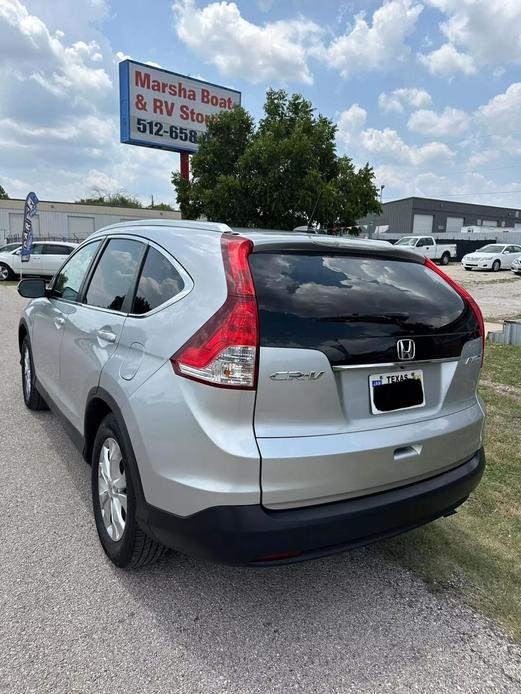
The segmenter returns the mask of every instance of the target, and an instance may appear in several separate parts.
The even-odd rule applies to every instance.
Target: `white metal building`
[[[34,238],[50,238],[66,240],[81,240],[98,229],[111,224],[140,219],[181,219],[180,211],[166,211],[135,208],[125,208],[62,202],[39,201],[37,214],[32,218]],[[22,232],[24,205],[25,201],[18,199],[0,200],[0,243],[9,238],[20,239]]]

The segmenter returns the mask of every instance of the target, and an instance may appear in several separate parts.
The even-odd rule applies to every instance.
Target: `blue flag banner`
[[[29,261],[33,243],[32,223],[31,219],[36,213],[39,200],[34,192],[30,192],[27,196],[25,203],[24,212],[22,238],[21,261],[25,262]]]

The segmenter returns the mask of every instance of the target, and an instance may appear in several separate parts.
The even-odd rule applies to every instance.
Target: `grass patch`
[[[455,516],[441,520],[383,544],[384,553],[423,575],[435,589],[456,589],[468,603],[495,619],[514,638],[521,641],[521,405],[520,388],[513,392],[501,390],[501,386],[521,386],[521,348],[488,344],[483,377],[492,384],[481,388],[481,394],[487,405],[486,443],[487,466],[483,480],[471,497]]]

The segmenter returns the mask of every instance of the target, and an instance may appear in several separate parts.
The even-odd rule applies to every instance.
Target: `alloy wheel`
[[[127,510],[126,475],[120,447],[117,441],[109,436],[104,442],[101,448],[98,463],[98,491],[101,516],[107,533],[112,540],[116,542],[120,540],[124,533],[126,524]]]
[[[28,402],[31,396],[32,380],[32,375],[31,362],[30,357],[29,350],[26,346],[23,353],[23,386],[25,398]]]

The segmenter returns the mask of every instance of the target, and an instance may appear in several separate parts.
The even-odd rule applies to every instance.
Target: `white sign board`
[[[119,66],[120,82],[120,112],[121,142],[176,151],[194,153],[198,147],[198,137],[206,131],[207,122],[210,117],[222,111],[231,110],[241,102],[241,93],[237,91],[151,66],[125,59]]]

